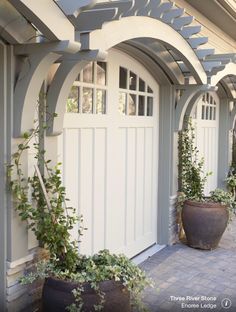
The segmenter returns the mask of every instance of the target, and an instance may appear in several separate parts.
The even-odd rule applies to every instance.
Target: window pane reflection
[[[145,97],[143,96],[139,96],[138,109],[138,115],[140,116],[144,116],[145,99]]]
[[[147,100],[147,116],[153,116],[153,98],[152,97],[148,97]]]
[[[139,91],[145,92],[145,84],[144,79],[143,81],[140,77],[139,80]]]
[[[122,92],[120,92],[119,95],[119,112],[124,115],[126,111],[126,93]]]
[[[132,72],[130,72],[129,83],[129,89],[132,90],[136,90],[137,88],[137,78],[136,74],[135,74]]]
[[[67,112],[78,113],[79,93],[79,88],[75,86],[72,86],[69,96],[68,96],[66,108]]]
[[[97,90],[96,93],[96,113],[99,114],[105,114],[106,108],[106,91],[104,90]]]
[[[136,95],[134,94],[129,94],[129,110],[128,114],[131,115],[136,115]]]
[[[94,73],[93,74],[94,70],[93,69],[94,67],[92,62],[88,64],[88,66],[87,64],[83,70],[83,81],[87,83],[93,83],[93,79]]]
[[[82,106],[82,113],[92,113],[93,111],[93,89],[91,88],[83,88]]]
[[[127,87],[127,69],[126,69],[122,67],[120,67],[119,78],[119,88],[121,88],[126,89]]]

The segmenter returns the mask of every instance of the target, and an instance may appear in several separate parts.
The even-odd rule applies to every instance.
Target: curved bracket
[[[225,66],[224,70],[221,71],[216,75],[211,78],[211,85],[215,86],[221,80],[225,77],[229,75],[236,75],[236,64],[234,63],[230,63]]]
[[[49,121],[47,135],[57,135],[61,133],[63,128],[63,120],[66,109],[66,101],[71,87],[79,72],[90,62],[94,60],[104,60],[106,56],[106,53],[95,50],[97,51],[81,52],[77,54],[69,56],[63,58],[63,60],[61,64],[56,72],[48,91],[47,98],[48,110],[51,115],[55,113],[59,116]]]
[[[212,89],[211,85],[205,84],[207,85],[188,86],[184,91],[177,103],[175,115],[175,131],[179,131],[183,129],[184,125],[184,118],[186,114],[190,114],[194,104],[201,94]]]
[[[45,78],[51,65],[60,57],[60,54],[44,52],[41,53],[30,55],[26,60],[21,71],[16,84],[14,94],[14,137],[19,137],[25,132],[33,128],[33,123],[35,111],[35,106],[37,102],[40,89]]]
[[[183,91],[183,93],[179,100],[177,102],[175,114],[175,131],[179,131],[182,130],[184,122],[184,119],[185,113],[190,101],[194,95],[202,89],[202,85],[199,86],[189,87]]]

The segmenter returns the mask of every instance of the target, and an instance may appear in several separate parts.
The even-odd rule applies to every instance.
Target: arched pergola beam
[[[236,73],[236,64],[231,62],[229,63],[225,66],[224,70],[221,71],[216,74],[217,75],[212,76],[211,81],[211,85],[215,86],[216,85],[225,77],[229,75],[235,75]]]
[[[203,93],[207,91],[211,90],[212,87],[210,85],[206,84],[207,85],[187,86],[184,90],[182,95],[178,101],[177,102],[175,114],[175,131],[180,131],[183,129],[184,125],[184,118],[188,111],[192,112],[191,111],[194,104],[194,100],[199,97]]]
[[[184,84],[184,79],[183,74],[175,61],[163,46],[155,40],[153,40],[146,38],[142,38],[138,39],[130,40],[127,44],[131,45],[147,53],[158,63],[161,68],[166,74],[167,78],[168,76],[170,80],[174,85]]]
[[[59,59],[64,52],[71,52],[71,45],[69,41],[55,43],[18,45],[14,48],[15,55],[24,57],[24,61],[22,69],[16,82],[14,93],[14,136],[17,137],[21,136],[25,132],[33,128],[33,123],[36,105],[41,86],[48,73],[50,66],[58,59]],[[72,51],[74,51],[74,46],[72,43]]]
[[[169,85],[173,82],[172,81],[166,74],[166,72],[164,72],[154,56],[156,56],[148,50],[144,48],[142,49],[139,47],[138,49],[136,46],[132,45],[131,41],[128,42],[122,43],[117,46],[116,45],[116,49],[119,49],[134,58],[139,62],[143,64],[160,86],[161,85]]]
[[[191,47],[185,39],[181,35],[168,25],[158,20],[147,17],[139,16],[133,16],[129,17],[123,18],[118,21],[107,22],[101,29],[90,32],[92,33],[82,34],[81,37],[82,49],[88,49],[92,50],[100,48],[103,50],[107,50],[112,47],[122,42],[133,39],[140,38],[152,38],[167,44],[178,51],[178,53],[186,64],[197,82],[201,84],[207,83],[207,77],[204,68]]]
[[[63,128],[63,121],[64,115],[66,111],[66,103],[70,89],[79,72],[90,62],[96,60],[104,60],[106,56],[106,53],[96,50],[97,51],[80,52],[74,55],[64,56],[61,64],[56,72],[48,91],[47,98],[48,111],[52,114],[56,113],[59,116],[49,121],[48,126],[47,135],[57,135],[61,133]]]
[[[203,93],[213,91],[217,91],[218,88],[216,87],[210,86],[208,85],[200,91],[195,94],[191,99],[186,109],[185,114],[187,120],[191,115],[194,108],[197,104],[200,97],[202,97]]]

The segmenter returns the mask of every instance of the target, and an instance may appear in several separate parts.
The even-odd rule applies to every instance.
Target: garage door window
[[[135,116],[153,116],[153,91],[147,84],[144,80],[135,73],[123,67],[119,67],[119,110],[120,114],[124,115]]]
[[[213,96],[208,93],[207,93],[203,95],[202,102],[202,109],[201,116],[202,120],[216,120],[216,102],[213,97]]]
[[[106,114],[107,107],[106,106],[107,84],[107,67],[105,62],[91,62],[82,70],[73,84],[67,102],[67,112],[71,113],[90,114]]]

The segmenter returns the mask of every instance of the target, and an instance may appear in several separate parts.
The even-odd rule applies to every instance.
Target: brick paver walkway
[[[196,250],[180,243],[173,246],[169,246],[165,248],[145,261],[141,266],[156,283],[156,289],[146,289],[144,296],[144,301],[151,311],[155,311],[159,312],[166,311],[170,312],[189,311],[211,311],[215,312],[222,311],[236,312],[236,218],[228,227],[217,250],[209,251]]]

